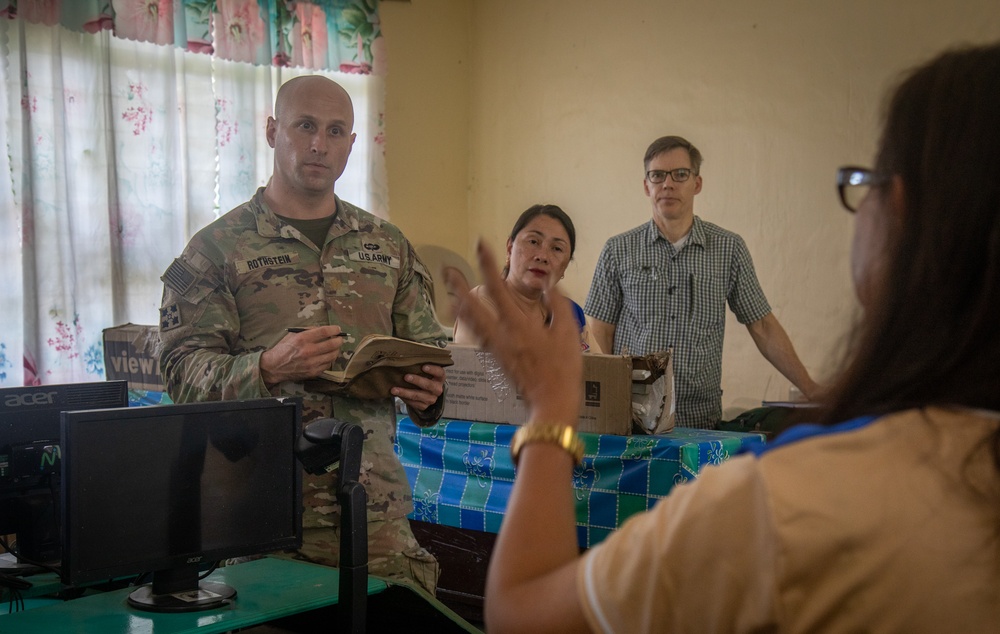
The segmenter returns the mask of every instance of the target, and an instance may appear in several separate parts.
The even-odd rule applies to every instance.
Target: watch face
[[[576,431],[571,426],[533,425],[523,425],[516,431],[511,443],[511,452],[513,463],[517,465],[520,453],[524,446],[531,443],[542,442],[554,444],[559,446],[570,454],[576,464],[581,463],[584,455],[584,445]]]

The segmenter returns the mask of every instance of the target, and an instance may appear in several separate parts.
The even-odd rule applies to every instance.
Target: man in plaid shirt
[[[603,353],[642,355],[672,348],[673,352],[678,425],[713,429],[721,418],[721,372],[726,302],[749,332],[763,356],[809,398],[814,396],[818,388],[797,356],[790,339],[772,311],[757,280],[749,252],[742,237],[694,216],[693,199],[701,190],[701,153],[689,141],[673,135],[655,140],[646,151],[644,189],[652,204],[652,221],[608,240],[599,258],[585,308],[594,338]]]

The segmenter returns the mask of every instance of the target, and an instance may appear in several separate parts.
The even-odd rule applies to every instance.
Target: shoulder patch
[[[410,246],[410,252],[412,256],[412,264],[414,272],[422,278],[422,284],[428,304],[434,305],[435,292],[434,287],[434,280],[426,266],[420,258],[415,249]]]
[[[180,314],[178,304],[174,303],[160,308],[160,321],[159,323],[161,331],[168,331],[181,325]]]
[[[184,295],[193,285],[197,280],[197,274],[186,263],[179,259],[174,259],[161,278],[164,283],[179,294]]]

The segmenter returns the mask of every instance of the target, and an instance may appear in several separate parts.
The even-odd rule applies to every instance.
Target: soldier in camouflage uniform
[[[273,178],[253,198],[199,231],[165,273],[160,325],[163,348],[160,363],[168,392],[175,402],[290,396],[302,398],[305,423],[330,416],[360,425],[366,432],[360,478],[368,497],[370,573],[381,576],[412,579],[434,594],[438,573],[437,561],[416,542],[405,516],[412,510],[412,496],[405,472],[395,453],[395,412],[392,399],[364,401],[307,390],[303,382],[330,368],[341,369],[363,336],[375,332],[443,346],[445,336],[433,313],[431,277],[400,229],[334,196],[334,182],[342,174],[353,142],[353,109],[349,96],[338,84],[317,75],[292,79],[280,88],[266,132],[268,143],[275,150]],[[304,546],[296,556],[332,566],[339,561],[339,507],[335,500],[334,477],[304,475]],[[444,369],[428,364],[421,375],[407,375],[408,384],[392,388],[417,423],[433,424],[443,407]],[[305,332],[287,333],[289,327],[306,327]]]

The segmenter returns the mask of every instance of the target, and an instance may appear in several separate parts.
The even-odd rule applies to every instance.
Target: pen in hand
[[[288,327],[285,332],[292,333],[300,333],[310,329],[309,327]],[[333,336],[342,337],[349,337],[348,333],[342,331]]]

